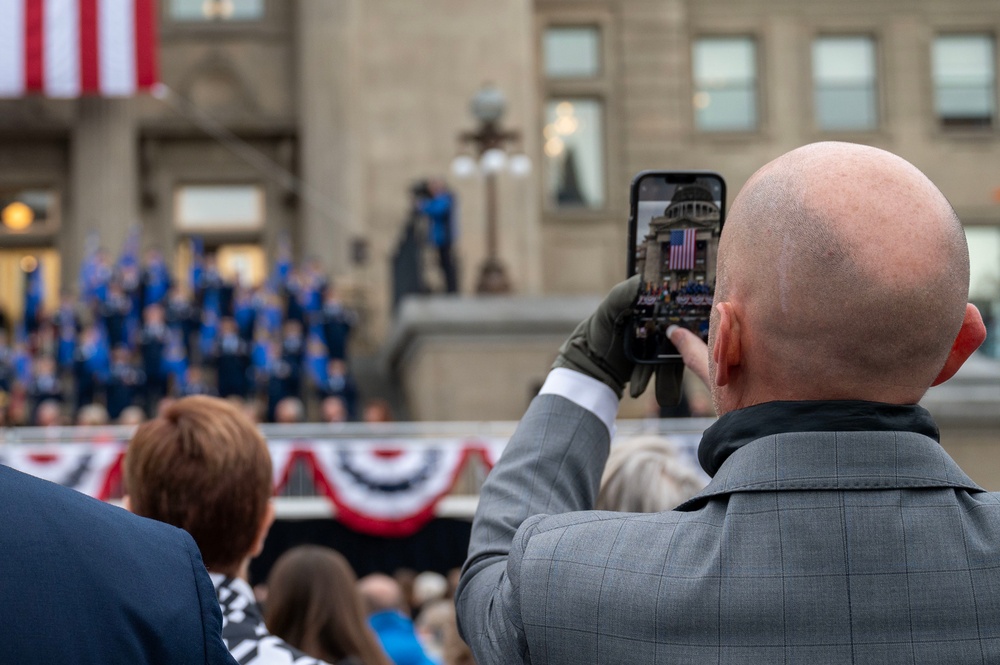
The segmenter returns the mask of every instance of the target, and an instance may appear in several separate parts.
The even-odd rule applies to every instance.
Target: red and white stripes
[[[0,0],[0,97],[18,97],[33,94],[64,98],[83,95],[128,96],[150,88],[158,82],[156,14],[155,0]]]

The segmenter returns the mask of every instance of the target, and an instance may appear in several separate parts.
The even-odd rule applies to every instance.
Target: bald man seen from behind
[[[713,480],[702,492],[668,513],[634,514],[592,511],[620,397],[633,369],[622,350],[619,322],[639,291],[637,277],[619,285],[561,348],[554,368],[483,488],[456,602],[461,631],[480,663],[1000,663],[1000,497],[977,486],[940,447],[936,423],[918,403],[928,388],[949,379],[986,338],[982,318],[968,301],[968,251],[962,226],[942,193],[915,167],[891,153],[859,145],[821,142],[786,153],[753,175],[733,203],[720,243],[718,275],[708,346],[682,328],[670,334],[689,367],[710,386],[720,419],[703,434],[698,459]]]

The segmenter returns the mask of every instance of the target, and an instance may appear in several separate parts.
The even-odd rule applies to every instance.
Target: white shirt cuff
[[[608,429],[612,439],[615,433],[615,422],[620,402],[615,392],[603,382],[579,372],[566,368],[556,368],[551,370],[539,393],[555,395],[565,398],[596,415]]]

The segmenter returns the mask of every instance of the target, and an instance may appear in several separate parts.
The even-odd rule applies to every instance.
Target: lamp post
[[[516,176],[525,177],[531,170],[531,160],[524,154],[508,155],[504,147],[520,142],[520,132],[501,129],[500,121],[506,109],[506,100],[501,90],[488,83],[476,93],[471,102],[470,108],[473,116],[479,121],[479,127],[474,131],[459,134],[459,144],[471,146],[479,161],[467,154],[458,155],[452,162],[452,174],[459,178],[467,178],[481,172],[484,176],[486,221],[486,256],[480,270],[476,292],[483,294],[501,294],[510,292],[510,283],[503,264],[499,258],[498,245],[497,181],[500,173],[507,171]]]

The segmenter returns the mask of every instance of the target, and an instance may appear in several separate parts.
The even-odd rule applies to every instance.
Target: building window
[[[980,350],[991,357],[1000,358],[1000,226],[971,226],[965,228],[970,254],[970,281],[969,300],[979,308],[986,323],[988,336]]]
[[[256,185],[186,185],[178,188],[175,193],[175,220],[178,230],[192,233],[246,231],[256,231],[262,227],[264,220],[264,194],[262,188]]]
[[[872,39],[865,36],[818,37],[813,44],[813,59],[814,99],[817,126],[823,130],[874,130],[877,126],[877,101],[875,47]]]
[[[558,208],[576,207],[598,208],[603,206],[605,201],[605,184],[603,138],[603,107],[599,100],[576,98],[549,99],[546,108],[546,124],[544,128],[544,148],[547,166],[547,191],[549,203]]]
[[[545,82],[543,143],[545,170],[543,176],[548,208],[563,211],[601,209],[606,206],[605,99],[611,84],[604,65],[602,31],[598,25],[548,25],[542,32],[542,72]]]
[[[992,125],[996,106],[994,39],[989,35],[983,34],[940,35],[934,41],[932,62],[935,96],[935,111],[943,127],[987,127]]]
[[[247,21],[260,19],[264,16],[265,0],[170,0],[170,15],[172,19],[180,21]]]
[[[695,90],[693,100],[696,128],[705,131],[753,131],[758,127],[756,45],[752,37],[711,37],[696,39],[693,50],[693,74]]]
[[[547,78],[557,79],[595,78],[600,74],[600,35],[597,27],[550,27],[544,32],[543,45],[544,73]]]

